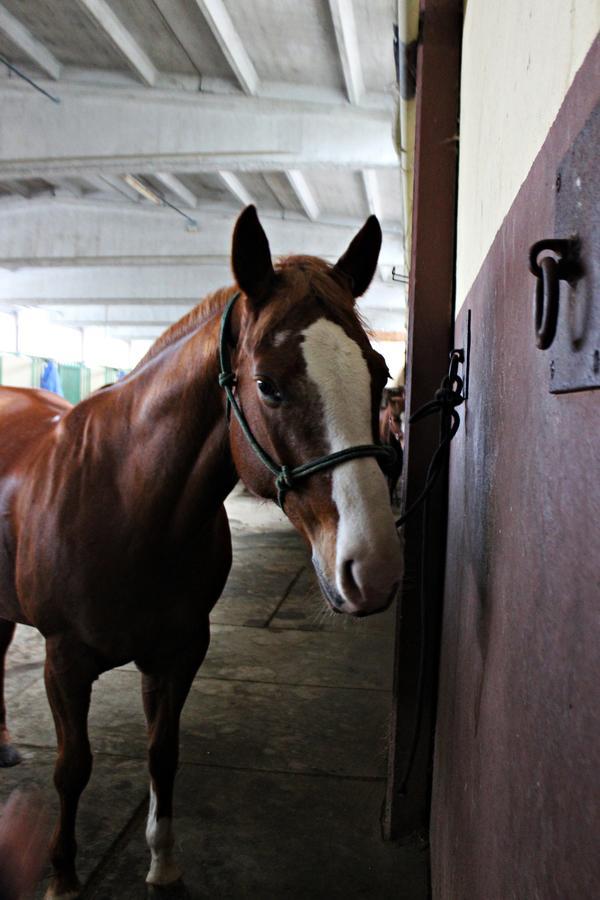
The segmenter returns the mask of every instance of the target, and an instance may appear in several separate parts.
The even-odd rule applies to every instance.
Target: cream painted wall
[[[2,361],[2,384],[17,387],[32,387],[32,363],[30,358],[25,356],[21,357],[4,355]]]
[[[600,0],[467,0],[465,15],[462,59],[457,264],[457,312],[461,306],[479,270],[499,228],[542,145],[576,73],[600,28]]]
[[[107,383],[106,370],[104,367],[91,367],[90,372],[90,391],[92,392],[102,387]]]

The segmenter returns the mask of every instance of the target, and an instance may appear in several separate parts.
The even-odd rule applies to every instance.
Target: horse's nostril
[[[396,597],[400,582],[396,580],[390,590],[388,579],[378,578],[379,568],[365,566],[358,558],[346,559],[342,564],[340,573],[341,579],[340,589],[347,601],[357,608],[358,612],[352,615],[368,615],[373,612],[386,610]]]
[[[350,595],[359,589],[354,574],[353,569],[355,561],[351,559],[345,561],[343,565],[343,585],[346,592]]]

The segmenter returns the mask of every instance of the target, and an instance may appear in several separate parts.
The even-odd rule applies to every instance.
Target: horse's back
[[[71,408],[71,404],[59,396],[43,390],[2,386],[0,390],[0,433],[2,437],[0,444],[0,476],[11,473],[22,462],[28,451],[54,427],[59,419]]]
[[[14,579],[15,539],[12,514],[15,499],[27,475],[30,460],[45,438],[52,430],[60,419],[72,407],[68,402],[49,392],[41,390],[2,386],[0,392],[0,618],[24,622],[28,621],[19,604]]]
[[[53,415],[57,414],[61,415],[68,411],[72,406],[68,401],[54,393],[42,389],[21,387],[0,386],[0,416],[16,416],[32,414],[44,415],[49,412]]]

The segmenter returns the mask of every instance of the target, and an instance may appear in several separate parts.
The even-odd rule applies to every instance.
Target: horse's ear
[[[266,235],[259,221],[255,206],[251,205],[244,209],[238,218],[233,232],[232,249],[232,269],[238,285],[251,300],[258,304],[264,299],[270,288],[275,274],[272,263],[269,245]]]
[[[349,279],[352,295],[356,298],[360,296],[367,290],[375,272],[382,241],[382,234],[380,225],[376,216],[371,215],[340,258],[333,269],[334,273],[341,274]]]

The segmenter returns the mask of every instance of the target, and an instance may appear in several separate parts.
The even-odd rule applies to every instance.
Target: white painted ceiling
[[[0,0],[0,54],[60,102],[54,103],[0,63],[0,304],[45,305],[65,324],[107,325],[107,333],[129,338],[154,337],[207,292],[231,281],[228,257],[232,224],[243,205],[256,203],[275,254],[310,253],[335,261],[370,212],[378,214],[385,233],[378,274],[361,307],[374,330],[396,332],[403,328],[404,286],[392,280],[392,270],[404,271],[399,167],[392,136],[394,111],[393,0]],[[188,217],[140,196],[124,179],[130,174],[143,181]]]

